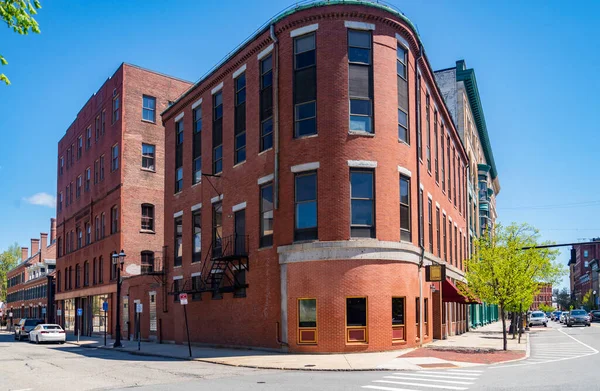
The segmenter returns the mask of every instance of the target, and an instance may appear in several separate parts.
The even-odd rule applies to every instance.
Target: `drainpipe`
[[[279,201],[279,125],[278,102],[278,78],[279,72],[278,49],[278,40],[275,33],[274,23],[270,25],[270,36],[274,44],[273,53],[274,70],[273,85],[273,119],[274,147],[275,151],[274,164],[274,209],[278,209]]]
[[[424,337],[423,332],[423,320],[424,316],[423,311],[423,293],[422,270],[425,249],[423,243],[423,223],[421,219],[421,215],[425,216],[420,194],[421,190],[420,169],[420,161],[419,148],[415,148],[416,152],[417,171],[418,195],[417,200],[419,217],[418,220],[418,240],[421,251],[418,267],[419,293],[419,346],[422,346]],[[421,100],[418,65],[419,61],[422,57],[423,53],[423,49],[422,44],[419,44],[419,54],[415,62],[415,80],[416,102],[416,116],[417,134],[419,134],[418,130],[421,126],[420,109]],[[421,139],[416,141],[421,143],[421,150],[422,148],[422,131],[421,134]]]

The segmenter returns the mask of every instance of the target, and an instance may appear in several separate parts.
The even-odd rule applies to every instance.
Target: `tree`
[[[15,33],[22,35],[27,35],[31,31],[34,33],[40,33],[39,25],[32,15],[37,15],[37,9],[42,9],[39,0],[9,0],[0,0],[0,19],[6,23],[8,28],[12,28]],[[0,82],[4,82],[7,86],[10,82],[6,75],[0,72]],[[0,53],[0,65],[8,65],[7,60]]]
[[[545,312],[545,313],[550,312],[552,312],[556,309],[550,305],[544,304],[542,304],[539,306],[539,310]]]
[[[588,311],[592,310],[594,306],[594,302],[593,293],[591,289],[585,293],[585,294],[582,299],[582,301],[581,305]]]
[[[565,310],[569,308],[571,304],[571,296],[567,288],[563,288],[562,290],[558,291],[558,289],[554,290],[557,292],[556,295],[556,301],[559,309],[561,310]]]
[[[558,254],[557,250],[535,247],[540,245],[539,240],[539,231],[528,225],[514,223],[505,227],[499,224],[494,227],[492,232],[488,232],[475,240],[474,245],[475,250],[471,258],[467,262],[467,270],[466,277],[469,287],[482,301],[498,305],[500,309],[503,328],[503,349],[507,351],[506,318],[506,311],[518,311],[529,308],[535,295],[539,292],[540,283],[556,283],[560,276],[564,274],[563,266],[553,263]]]
[[[9,248],[0,254],[0,301],[5,302],[6,300],[7,278],[7,273],[18,264],[20,257],[21,251],[19,246],[16,242],[12,245]]]

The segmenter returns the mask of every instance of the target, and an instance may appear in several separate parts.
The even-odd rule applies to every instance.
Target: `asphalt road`
[[[258,390],[262,391],[303,390],[457,391],[536,390],[600,390],[600,380],[596,371],[600,364],[600,323],[588,328],[567,328],[552,322],[548,328],[535,328],[531,334],[531,356],[527,360],[496,366],[482,366],[470,369],[441,369],[413,372],[374,371],[370,372],[319,372],[262,370],[239,368],[203,363],[137,356],[111,350],[82,348],[72,345],[38,345],[14,341],[11,334],[0,334],[0,390],[22,391],[71,390],[121,390],[136,388],[146,391],[189,390]]]

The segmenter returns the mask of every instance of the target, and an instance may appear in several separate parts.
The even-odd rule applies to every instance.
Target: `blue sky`
[[[430,1],[424,2],[387,0],[403,11],[418,28],[432,65],[436,69],[454,66],[456,60],[465,59],[468,67],[475,68],[502,189],[497,201],[501,222],[528,222],[541,229],[544,239],[565,243],[600,235],[600,182],[597,174],[600,126],[595,114],[600,113],[600,104],[596,92],[600,90],[599,53],[596,48],[600,39],[599,2],[587,1],[566,4],[558,1]],[[43,8],[37,17],[43,34],[21,37],[0,28],[0,51],[10,63],[1,69],[14,83],[9,87],[0,86],[0,185],[0,250],[16,241],[23,245],[29,245],[29,239],[48,229],[55,208],[37,204],[50,204],[55,193],[57,143],[82,106],[123,61],[194,81],[269,18],[291,4],[290,0],[174,1],[91,1],[41,0]],[[569,251],[563,251],[559,261],[566,263]]]

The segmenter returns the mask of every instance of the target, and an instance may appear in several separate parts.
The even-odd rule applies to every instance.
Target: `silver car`
[[[529,327],[536,326],[542,326],[547,327],[547,324],[548,320],[545,313],[541,311],[535,311],[531,313],[529,320]]]

